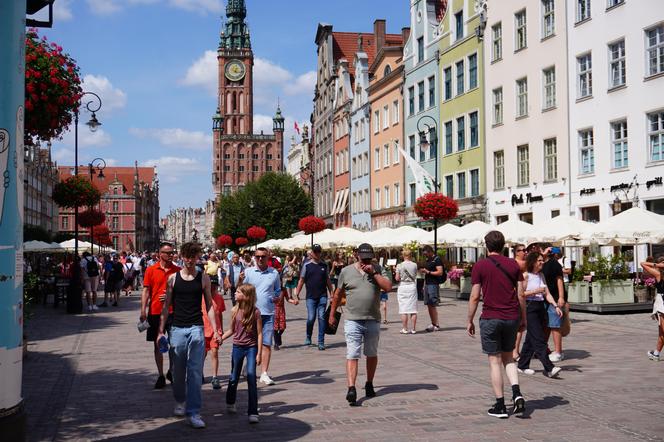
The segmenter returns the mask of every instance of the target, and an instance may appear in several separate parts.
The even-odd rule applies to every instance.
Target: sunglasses
[[[255,255],[255,258],[260,259],[268,258],[267,257],[267,255]]]
[[[525,252],[527,250],[523,249],[517,249],[515,253]]]
[[[172,251],[161,251],[160,253],[166,254],[168,255],[172,255],[175,253]]]

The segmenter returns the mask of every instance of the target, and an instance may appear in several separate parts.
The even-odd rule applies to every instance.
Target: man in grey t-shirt
[[[380,291],[390,292],[392,286],[391,281],[387,278],[383,268],[373,265],[374,252],[371,245],[365,243],[360,245],[356,251],[359,261],[344,268],[339,275],[338,284],[331,305],[331,312],[335,312],[344,294],[346,298],[344,330],[347,347],[346,366],[348,389],[346,399],[351,406],[356,405],[357,395],[355,386],[362,344],[364,344],[364,353],[366,357],[367,377],[365,388],[367,398],[376,396],[373,385],[373,380],[377,366],[378,360],[377,354],[380,329]],[[329,323],[334,326],[335,322],[334,314],[330,314]]]

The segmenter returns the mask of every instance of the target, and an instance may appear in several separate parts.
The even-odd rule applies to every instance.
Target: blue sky
[[[83,126],[79,126],[79,163],[83,164],[96,157],[102,157],[111,165],[156,165],[160,181],[160,203],[162,216],[175,207],[199,207],[212,196],[211,173],[211,117],[216,107],[216,50],[226,2],[222,0],[56,0],[54,27],[39,32],[59,44],[78,62],[84,82],[84,89],[98,93],[103,98],[103,107],[98,116],[103,126],[93,135]],[[278,98],[286,120],[286,139],[289,146],[295,119],[300,127],[309,120],[316,77],[316,48],[314,40],[318,22],[328,22],[338,31],[372,32],[374,19],[386,18],[388,33],[398,33],[409,21],[409,0],[336,0],[327,2],[307,0],[247,0],[248,18],[255,57],[254,76],[255,131],[270,132]],[[54,155],[60,165],[73,164],[73,129],[63,139],[52,142]],[[81,122],[86,122],[90,115],[82,113]]]

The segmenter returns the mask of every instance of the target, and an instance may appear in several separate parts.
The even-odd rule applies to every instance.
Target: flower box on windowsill
[[[590,303],[590,291],[589,293],[590,283],[583,281],[578,281],[569,283],[568,296],[568,302],[573,303]]]
[[[625,304],[634,302],[634,293],[633,282],[630,280],[610,280],[606,281],[600,281],[592,282],[592,286],[593,304]]]

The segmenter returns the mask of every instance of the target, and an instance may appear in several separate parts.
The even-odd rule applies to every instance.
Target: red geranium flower
[[[231,236],[227,235],[223,234],[225,235],[221,235],[217,238],[217,242],[218,246],[223,247],[227,247],[233,244],[233,240]]]
[[[259,240],[265,238],[267,234],[267,230],[262,227],[257,226],[253,226],[248,229],[247,230],[247,237],[254,240]]]
[[[299,229],[301,230],[306,234],[311,234],[319,232],[324,230],[326,226],[324,220],[320,218],[313,216],[308,216],[301,219],[298,224]]]
[[[458,210],[458,205],[455,200],[438,193],[428,193],[417,199],[414,208],[416,214],[424,220],[448,220],[457,216]]]
[[[97,226],[105,222],[105,215],[101,211],[94,209],[89,209],[78,214],[78,224],[82,227],[87,228]]]
[[[245,237],[239,237],[235,239],[235,244],[240,247],[247,245],[249,242],[247,238]]]

